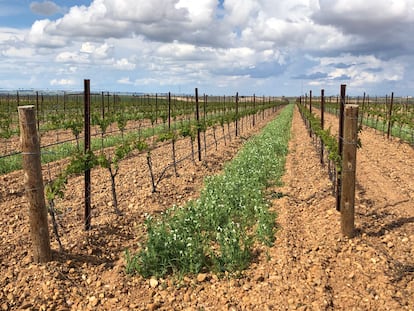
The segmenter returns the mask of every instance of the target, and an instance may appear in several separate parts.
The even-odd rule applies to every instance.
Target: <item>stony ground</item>
[[[174,204],[181,204],[198,195],[204,176],[219,172],[224,162],[232,158],[245,140],[267,122],[270,116],[255,128],[247,127],[242,133],[242,138],[220,141],[217,150],[211,146],[204,161],[194,163],[190,160],[180,163],[177,177],[171,169],[160,184],[156,194],[151,193],[145,157],[137,156],[123,162],[117,181],[122,217],[113,214],[107,171],[97,169],[93,171],[93,226],[91,231],[85,232],[82,225],[82,178],[70,180],[64,199],[58,202],[60,227],[64,251],[59,253],[57,243],[53,237],[54,260],[46,265],[33,264],[31,259],[26,202],[19,172],[0,177],[0,224],[2,228],[0,246],[0,310],[338,310],[414,310],[414,149],[408,145],[384,139],[382,135],[366,128],[361,134],[363,148],[358,151],[356,213],[357,236],[352,239],[343,238],[340,233],[340,215],[335,209],[335,201],[326,168],[320,166],[316,150],[296,110],[292,126],[292,136],[283,187],[269,190],[273,194],[272,208],[278,212],[278,230],[274,247],[260,253],[249,268],[237,277],[227,275],[201,274],[184,278],[146,279],[125,274],[124,249],[134,251],[145,236],[143,221],[145,213],[157,213]],[[154,156],[168,163],[171,156],[170,145],[158,149]],[[190,144],[183,142],[179,152],[188,153]],[[326,119],[335,128],[336,119],[330,116]],[[210,134],[207,141],[213,142]]]

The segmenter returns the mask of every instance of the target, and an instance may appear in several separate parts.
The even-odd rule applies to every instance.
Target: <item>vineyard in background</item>
[[[160,182],[172,172],[177,176],[177,164],[183,161],[201,161],[209,150],[217,149],[219,141],[227,144],[236,136],[256,125],[257,120],[267,118],[288,102],[284,99],[274,97],[238,96],[210,96],[204,95],[199,98],[197,88],[194,96],[165,94],[111,94],[104,92],[97,94],[85,89],[84,93],[42,94],[27,94],[3,95],[0,99],[1,115],[1,141],[0,170],[2,174],[21,169],[22,157],[20,150],[19,133],[18,106],[34,105],[37,118],[36,125],[40,138],[42,166],[45,183],[45,194],[56,237],[61,248],[56,220],[56,201],[64,197],[66,186],[70,178],[85,173],[85,229],[89,229],[91,221],[91,196],[90,181],[86,178],[95,167],[103,167],[107,172],[107,178],[111,181],[112,207],[116,215],[122,215],[122,211],[118,208],[117,177],[122,160],[135,156],[146,157],[146,168],[152,191],[156,192]],[[170,145],[170,162],[166,164],[162,154],[158,153],[157,148]]]
[[[233,96],[198,96],[198,88],[194,95],[154,94],[111,94],[107,92],[91,93],[85,83],[85,91],[80,93],[42,94],[37,93],[25,94],[17,93],[13,96],[9,94],[0,96],[0,137],[1,141],[0,168],[2,174],[21,169],[22,157],[19,144],[19,123],[17,111],[19,106],[31,105],[36,108],[36,125],[40,138],[47,204],[57,239],[60,244],[55,217],[56,209],[56,200],[64,197],[67,183],[71,177],[85,174],[85,229],[90,229],[91,211],[90,181],[87,177],[92,169],[99,167],[104,168],[111,183],[112,204],[113,210],[119,216],[123,212],[118,208],[117,177],[121,161],[134,156],[140,156],[146,159],[146,168],[150,184],[152,192],[156,192],[161,181],[171,174],[177,175],[177,164],[183,161],[202,161],[208,150],[217,149],[219,141],[225,144],[256,125],[257,120],[273,115],[282,107],[289,103],[289,99],[273,97],[241,96],[237,93]],[[338,210],[341,176],[341,140],[328,129],[324,128],[323,115],[325,111],[339,115],[342,106],[353,103],[360,106],[359,123],[374,127],[391,137],[396,136],[414,145],[413,104],[409,98],[395,100],[393,96],[371,100],[364,94],[363,98],[336,97],[325,97],[322,92],[321,97],[304,96],[297,99],[297,105],[320,154],[321,164],[327,164],[329,175],[333,183],[333,192],[337,197]],[[157,159],[157,148],[170,145],[169,163]],[[317,115],[314,111],[322,111],[321,116]]]
[[[365,92],[363,96],[353,97],[346,97],[346,104],[355,104],[359,105],[359,122],[360,126],[364,125],[373,128],[389,138],[398,138],[414,146],[414,99],[410,97],[394,97],[393,92],[390,96],[370,98]],[[325,111],[339,116],[339,97],[331,97],[326,97],[325,104]],[[313,97],[304,96],[303,103],[307,105],[311,105],[316,108],[320,109],[321,96]]]
[[[326,98],[322,88],[320,97],[312,97],[312,91],[307,95],[297,98],[296,102],[304,122],[320,157],[320,162],[323,166],[327,165],[328,174],[333,186],[332,190],[336,198],[336,209],[341,212],[341,216],[347,217],[351,222],[342,228],[343,233],[348,231],[349,236],[353,236],[353,228],[354,210],[349,210],[345,213],[351,212],[346,216],[342,213],[343,203],[341,197],[345,192],[347,197],[354,197],[354,193],[348,193],[348,191],[354,192],[355,186],[356,148],[361,147],[361,141],[358,137],[358,132],[362,131],[364,126],[372,127],[380,132],[389,139],[397,137],[403,142],[407,142],[414,147],[414,105],[408,98],[395,101],[393,93],[385,98],[377,98],[372,102],[365,93],[361,101],[359,97],[351,99],[345,95],[346,85],[341,85],[341,95],[334,102],[330,96]],[[331,127],[326,129],[324,119],[325,111],[338,117],[338,127],[333,128],[333,134]],[[352,144],[354,146],[352,151],[345,152],[344,148],[349,149]],[[346,122],[349,130],[344,134],[344,126]],[[351,164],[345,156],[350,156],[353,162]],[[344,109],[348,110],[348,117],[344,116]],[[346,179],[342,176],[344,171],[347,175]],[[342,170],[345,164],[347,169]],[[347,186],[342,186],[345,181]],[[342,220],[341,225],[346,224]]]
[[[199,101],[199,120],[196,120],[196,111],[195,96],[185,95],[157,94],[111,94],[107,92],[91,94],[92,149],[96,150],[116,145],[121,141],[135,137],[165,140],[169,135],[176,134],[184,137],[193,135],[194,128],[198,126],[203,130],[208,127],[227,126],[229,128],[231,123],[248,115],[252,116],[252,125],[260,113],[280,103],[280,99],[273,97],[239,96],[236,101],[236,96],[211,96],[203,95]],[[84,93],[39,94],[39,92],[28,94],[21,94],[17,92],[13,95],[9,94],[0,95],[0,137],[1,141],[0,156],[0,173],[6,173],[20,168],[21,159],[19,155],[19,132],[17,106],[34,105],[36,109],[37,121],[37,126],[41,141],[42,155],[42,162],[47,163],[69,156],[78,150],[82,149],[84,120]]]

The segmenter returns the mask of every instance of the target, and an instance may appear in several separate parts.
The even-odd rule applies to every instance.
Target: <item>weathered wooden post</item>
[[[362,128],[363,120],[363,119],[365,108],[366,93],[364,91],[363,95],[361,111],[359,114],[359,120],[360,118],[359,127]]]
[[[256,97],[254,93],[253,96],[253,109],[254,111],[252,121],[252,126],[255,127],[255,117],[257,113],[256,110]]]
[[[346,89],[346,85],[342,84],[341,87],[341,99],[339,107],[339,120],[338,141],[338,151],[339,155],[342,155],[343,149],[343,139],[344,117],[344,111],[345,103],[346,95],[345,97]],[[341,195],[341,171],[337,171],[336,186],[336,207],[337,211],[340,211]]]
[[[321,129],[324,130],[324,118],[325,102],[324,89],[322,89],[321,92],[321,108],[320,106],[321,112],[321,121],[320,126],[321,124]],[[324,165],[324,144],[322,139],[321,138],[320,157],[320,161],[321,165]]]
[[[84,140],[84,153],[88,155],[91,150],[91,140],[90,107],[90,80],[85,78],[84,83],[84,131],[85,135]],[[91,230],[91,172],[90,168],[87,168],[84,173],[84,183],[85,187],[84,192],[85,196],[84,209],[84,226],[85,230]]]
[[[35,111],[34,106],[22,106],[18,107],[20,130],[21,145],[23,162],[24,178],[26,196],[29,203],[29,213],[30,233],[32,242],[33,258],[34,262],[43,263],[51,260],[50,237],[49,238],[47,212],[44,194],[43,176],[42,176],[40,152],[40,146],[36,123]]]
[[[168,128],[170,131],[171,127],[171,94],[172,93],[168,92]]]
[[[388,119],[387,117],[388,121],[387,134],[387,139],[389,139],[391,134],[392,120],[392,114],[393,104],[394,96],[394,92],[392,92],[391,97],[390,106],[389,104]]]
[[[238,112],[239,106],[239,99],[238,92],[236,92],[235,103],[235,136],[237,137],[239,133],[238,128],[239,127],[238,124],[238,120],[239,116],[238,114],[239,110]]]
[[[310,90],[309,101],[309,111],[311,115],[312,113],[312,90]],[[309,124],[309,135],[312,139],[312,129],[310,121]]]
[[[201,135],[200,122],[199,103],[198,92],[198,88],[195,88],[195,93],[196,111],[197,130],[197,138],[198,156],[198,160],[200,161],[202,160],[202,156],[201,154],[202,150],[201,145],[201,138],[200,133]]]
[[[356,156],[358,133],[358,105],[346,105],[344,115],[344,130],[343,141],[342,164],[342,172],[341,176],[342,180],[341,189],[341,202],[340,206],[341,218],[341,230],[343,235],[352,238],[354,235],[354,213],[355,191]]]

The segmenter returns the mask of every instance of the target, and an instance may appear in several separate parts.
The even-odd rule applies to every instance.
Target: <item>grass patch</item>
[[[170,273],[185,274],[194,274],[206,269],[219,272],[227,271],[232,272],[243,270],[250,264],[254,243],[261,243],[268,246],[273,245],[276,226],[276,214],[270,211],[265,191],[270,184],[279,183],[284,171],[285,158],[287,153],[293,109],[293,105],[287,105],[277,118],[268,124],[261,133],[245,143],[244,147],[231,162],[226,164],[222,174],[206,178],[204,187],[198,200],[192,201],[182,207],[172,207],[159,217],[148,216],[146,220],[147,238],[140,251],[133,255],[127,250],[126,255],[126,272],[130,274],[138,273],[145,277],[155,276],[159,277]]]

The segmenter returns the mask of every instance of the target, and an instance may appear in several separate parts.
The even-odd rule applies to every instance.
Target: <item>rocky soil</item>
[[[109,179],[106,171],[97,168],[92,172],[93,206],[92,230],[84,232],[82,222],[83,178],[73,178],[69,183],[63,200],[57,202],[61,235],[64,251],[59,253],[58,245],[52,235],[53,261],[44,265],[32,263],[28,225],[27,204],[24,195],[21,172],[0,176],[1,239],[0,244],[0,310],[414,310],[414,149],[395,140],[390,142],[370,128],[361,133],[362,149],[358,150],[356,208],[357,236],[351,240],[340,235],[340,215],[335,209],[335,201],[326,168],[320,166],[316,150],[297,111],[295,112],[283,186],[269,190],[273,208],[278,214],[278,230],[274,246],[260,251],[249,269],[236,276],[205,273],[193,276],[144,279],[139,276],[129,276],[125,274],[124,252],[127,248],[134,252],[145,237],[143,222],[146,213],[156,214],[174,204],[181,204],[197,196],[202,186],[203,176],[220,172],[224,162],[230,160],[248,137],[257,131],[273,116],[269,116],[253,129],[245,122],[241,137],[219,142],[216,151],[210,131],[206,141],[211,144],[205,160],[194,163],[189,159],[179,164],[177,177],[172,169],[167,172],[167,177],[160,182],[157,193],[151,193],[145,156],[138,155],[122,162],[117,182],[122,217],[113,214]],[[167,144],[154,153],[154,163],[169,163],[171,158],[171,146]],[[180,155],[189,154],[189,142],[183,141],[177,150]],[[327,122],[335,126],[336,118],[326,115]]]

